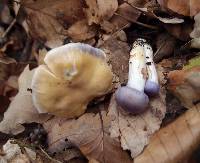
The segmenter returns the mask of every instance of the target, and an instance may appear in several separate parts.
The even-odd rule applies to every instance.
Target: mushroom
[[[47,53],[44,59],[44,65],[40,65],[35,71],[32,82],[32,96],[33,102],[35,106],[40,113],[49,113],[54,115],[68,118],[72,118],[77,117],[84,113],[86,109],[89,102],[96,97],[104,95],[111,89],[113,74],[111,70],[106,61],[106,57],[105,53],[101,50],[93,47],[89,45],[81,43],[69,43],[69,44],[53,49]]]
[[[154,96],[158,94],[159,92],[159,88],[158,77],[157,73],[153,59],[153,51],[151,47],[148,43],[145,43],[144,46],[146,59],[146,63],[148,78],[145,85],[144,89],[145,93],[149,96]]]
[[[129,65],[129,69],[128,82],[126,86],[122,87],[119,88],[116,93],[116,100],[119,105],[125,110],[129,112],[134,114],[138,114],[144,112],[146,109],[148,105],[149,100],[148,96],[144,93],[144,88],[146,80],[146,74],[145,76],[146,66],[145,57],[145,53],[143,45],[144,45],[145,41],[144,39],[138,39],[133,43],[133,47],[130,53]]]

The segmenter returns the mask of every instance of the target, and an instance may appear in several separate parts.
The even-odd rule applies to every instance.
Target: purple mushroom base
[[[125,87],[120,87],[116,92],[116,100],[118,104],[119,105],[128,112],[134,114],[139,114],[143,112],[147,109],[149,101],[149,99],[147,95],[143,92],[137,90],[133,88],[127,87],[129,86],[123,86]]]
[[[152,97],[153,96],[159,95],[158,94],[160,89],[158,84],[154,82],[147,80],[144,88],[144,91],[147,95]]]

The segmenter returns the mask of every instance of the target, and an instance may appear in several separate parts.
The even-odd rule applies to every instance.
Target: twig
[[[47,152],[43,149],[42,149],[40,145],[39,148],[46,157],[50,160],[56,163],[63,163],[49,156]]]
[[[104,127],[103,116],[102,118],[101,110],[99,110],[99,114],[101,123],[102,135],[103,133],[102,137],[103,145],[103,162],[106,163],[105,154],[105,150],[104,137],[105,139]]]
[[[154,58],[155,58],[161,49],[162,48],[164,47],[165,43],[165,42],[164,40],[154,54]]]
[[[126,20],[139,25],[141,26],[155,30],[158,30],[159,28],[155,26],[151,25],[150,25],[136,21],[133,20],[120,14],[116,13],[114,13],[114,14],[123,18],[126,19]]]
[[[5,38],[5,37],[9,32],[12,28],[16,22],[16,17],[11,23],[4,33],[3,34],[1,38]]]
[[[63,163],[49,156],[47,152],[46,153],[44,149],[42,149],[42,147],[37,145],[33,145],[27,144],[19,140],[15,139],[10,139],[12,140],[11,143],[16,144],[20,145],[19,146],[22,150],[22,151],[26,152],[25,147],[28,148],[29,148],[35,151],[36,148],[39,148],[44,155],[50,160],[56,163]],[[41,154],[37,152],[37,153],[41,155]]]
[[[127,1],[123,1],[123,2],[128,4],[129,5],[133,8],[137,10],[146,14],[148,10],[147,8],[140,8],[133,5]]]

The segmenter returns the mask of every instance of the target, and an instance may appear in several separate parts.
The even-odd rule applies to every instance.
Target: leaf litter
[[[2,65],[7,64],[6,68],[12,64],[18,64],[22,59],[16,55],[17,53],[11,55],[9,50],[11,45],[13,51],[17,51],[21,53],[21,47],[26,46],[23,39],[18,36],[10,37],[17,25],[23,26],[23,32],[27,32],[24,37],[29,37],[34,41],[33,45],[39,45],[37,48],[33,47],[30,51],[29,57],[23,54],[28,59],[26,64],[33,62],[35,66],[42,63],[47,50],[71,42],[84,42],[100,48],[107,54],[107,61],[114,72],[114,76],[112,94],[108,95],[111,99],[106,98],[88,106],[92,110],[98,110],[98,112],[88,112],[76,119],[71,119],[67,120],[63,118],[54,117],[47,115],[38,114],[32,103],[30,84],[34,69],[30,71],[27,66],[19,77],[19,89],[17,94],[14,98],[9,96],[12,100],[0,124],[0,131],[5,133],[14,134],[18,134],[25,130],[23,124],[35,122],[42,123],[47,132],[48,142],[48,149],[49,153],[60,152],[64,154],[63,149],[79,148],[81,152],[85,155],[90,162],[132,162],[130,155],[127,151],[130,151],[132,158],[136,158],[135,162],[144,162],[148,159],[146,153],[147,150],[153,153],[153,161],[162,162],[162,158],[172,162],[177,160],[177,158],[183,158],[180,152],[180,145],[171,156],[166,155],[166,149],[161,145],[157,146],[162,153],[158,158],[154,144],[158,143],[158,135],[163,140],[167,140],[163,135],[163,130],[173,136],[169,126],[178,127],[185,124],[185,120],[181,123],[178,119],[159,131],[162,120],[165,116],[165,112],[169,110],[165,102],[166,94],[169,91],[180,100],[182,105],[193,111],[199,100],[199,83],[198,85],[199,68],[198,59],[189,63],[189,65],[179,68],[185,63],[175,66],[168,62],[168,66],[164,69],[163,64],[158,63],[165,58],[174,57],[174,63],[179,64],[179,58],[184,57],[187,61],[194,56],[200,55],[191,49],[183,49],[179,48],[193,38],[189,43],[191,43],[191,48],[199,48],[199,39],[198,30],[199,26],[198,19],[199,6],[196,0],[186,1],[181,2],[184,5],[179,5],[180,1],[166,1],[158,0],[158,4],[155,0],[150,1],[142,0],[134,0],[122,1],[124,0],[97,1],[84,0],[82,1],[62,0],[58,2],[54,0],[37,1],[27,0],[29,1],[19,0],[12,6],[3,5],[4,10],[1,10],[0,16],[7,19],[0,19],[1,22],[10,25],[13,18],[9,11],[13,7],[17,16],[16,23],[6,29],[2,28],[3,35],[10,40],[12,44],[4,44],[8,42],[4,40],[3,44],[9,48],[2,49]],[[151,98],[149,110],[143,114],[137,116],[126,114],[117,105],[115,101],[114,92],[118,86],[127,82],[129,53],[132,42],[139,37],[143,37],[149,40],[153,47],[155,52],[155,59],[160,81],[160,93],[158,97]],[[7,96],[12,89],[17,89],[16,80],[9,78],[10,74],[2,67],[1,92],[3,96]],[[189,158],[191,154],[185,146],[185,158]],[[194,16],[195,23],[193,28],[192,18],[187,18],[182,15],[190,16]],[[166,147],[170,146],[170,140],[164,143]],[[25,16],[19,17],[23,12],[26,13],[26,20]],[[180,135],[181,143],[186,141]],[[190,130],[195,130],[195,126],[190,126]],[[188,112],[180,116],[180,118],[184,117]],[[184,136],[183,132],[177,129],[180,133]],[[197,122],[200,117],[195,117]],[[1,14],[7,14],[7,18]],[[194,30],[190,35],[191,29]],[[191,139],[190,143],[195,142]],[[164,90],[167,86],[168,90]],[[195,136],[199,136],[198,132]]]

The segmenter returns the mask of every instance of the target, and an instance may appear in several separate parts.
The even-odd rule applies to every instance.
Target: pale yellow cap
[[[33,103],[40,113],[47,113],[68,118],[72,118],[77,117],[84,113],[86,109],[88,104],[93,98],[104,95],[110,90],[112,83],[113,74],[105,59],[106,55],[102,50],[98,49],[86,44],[78,43],[69,43],[69,44],[56,48],[48,52],[44,59],[45,65],[40,65],[35,71],[32,82],[32,91]]]

